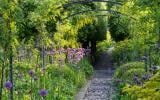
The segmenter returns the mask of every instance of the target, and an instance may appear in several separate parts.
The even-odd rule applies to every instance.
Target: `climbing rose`
[[[44,89],[43,89],[39,91],[39,94],[43,97],[47,95],[48,93],[48,91]]]
[[[4,85],[5,88],[9,90],[11,90],[13,85],[12,84],[10,81],[7,81]]]

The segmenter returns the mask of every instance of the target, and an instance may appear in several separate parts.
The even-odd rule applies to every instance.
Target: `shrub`
[[[145,72],[145,70],[143,62],[131,62],[129,63],[121,65],[119,68],[118,67],[114,75],[115,82],[119,82],[118,86],[117,87],[116,94],[117,92],[117,97],[121,100],[159,100],[160,96],[160,70],[157,69],[155,73],[152,72],[154,71],[149,72]],[[121,81],[117,81],[118,78]]]
[[[83,70],[81,71],[85,73],[86,77],[90,77],[93,73],[93,66],[92,66],[87,58],[83,58],[85,59],[82,59],[78,65],[79,67],[80,65],[80,69]]]
[[[143,62],[129,62],[131,63],[127,63],[122,65],[118,68],[117,69],[114,75],[114,79],[119,79],[123,81],[123,82],[127,82],[128,83],[133,84],[134,82],[133,78],[135,74],[139,77],[141,77],[143,73],[144,74],[148,74],[145,72],[145,68]]]
[[[138,85],[131,86],[127,85],[123,88],[123,92],[131,96],[132,99],[130,100],[159,100],[160,96],[160,71],[152,77],[149,81],[145,82],[143,86],[136,86]]]

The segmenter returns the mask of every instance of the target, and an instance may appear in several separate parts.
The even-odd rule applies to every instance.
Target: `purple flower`
[[[11,82],[9,81],[7,81],[4,85],[5,88],[9,90],[11,90],[13,86]]]
[[[136,84],[141,84],[141,81],[137,78],[139,77],[134,75],[133,79]]]
[[[35,76],[34,75],[34,72],[31,70],[28,72],[31,77]]]
[[[139,79],[138,78],[137,76],[134,76],[133,79],[135,82]]]
[[[72,58],[72,55],[70,54],[68,54],[67,58],[70,59]]]
[[[158,70],[158,66],[154,66],[151,68],[155,71]]]
[[[141,81],[139,80],[137,80],[136,83],[140,85],[141,85]]]
[[[142,79],[144,80],[148,80],[149,79],[148,75],[142,75]]]
[[[38,79],[38,77],[36,76],[34,76],[34,80],[37,81]]]
[[[44,89],[43,89],[39,91],[39,94],[43,97],[47,95],[48,93],[48,91]]]

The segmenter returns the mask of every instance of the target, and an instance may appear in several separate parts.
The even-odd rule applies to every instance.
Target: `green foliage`
[[[60,65],[55,63],[53,64],[46,65],[45,68],[41,68],[40,66],[36,65],[32,62],[33,63],[23,62],[14,62],[14,75],[13,73],[14,79],[14,85],[15,83],[14,90],[14,99],[20,98],[27,99],[25,98],[32,99],[40,99],[39,93],[38,93],[40,89],[47,89],[49,93],[47,94],[46,99],[51,100],[51,99],[60,100],[73,100],[75,95],[79,89],[80,88],[83,86],[86,81],[86,79],[90,77],[93,73],[93,68],[90,64],[87,58],[85,58],[77,65],[76,66],[76,67],[80,66],[80,69],[78,70],[76,69],[72,66],[68,64],[64,64],[63,66],[58,66]],[[2,95],[4,99],[7,99],[6,90],[4,90]],[[29,72],[31,70],[34,72],[34,76],[30,76]],[[39,78],[37,79],[39,80],[35,80],[35,77]],[[32,92],[32,94],[29,93]],[[16,94],[18,93],[19,95]]]
[[[160,76],[159,72],[153,76],[149,81],[145,82],[143,86],[135,86],[137,85],[133,86],[129,86],[127,85],[123,88],[123,92],[129,95],[130,95],[131,99],[132,100],[142,100],[140,99],[147,100],[151,99],[154,100],[158,100],[160,97],[160,83],[159,79],[160,81]]]
[[[154,100],[158,100],[159,96],[159,87],[160,89],[159,82],[159,72],[153,75],[148,72],[145,72],[144,65],[143,63],[139,62],[130,62],[132,63],[128,63],[121,66],[117,69],[114,75],[114,79],[117,80],[117,79],[122,81],[119,83],[114,83],[118,85],[118,86],[116,90],[116,94],[115,95],[121,100],[139,100],[144,99],[142,100],[147,100],[152,98]],[[136,85],[134,78],[136,73],[136,75],[142,84],[140,85]],[[143,80],[142,77],[142,75],[152,75],[152,77],[147,80]],[[117,82],[116,80],[115,82]]]
[[[125,83],[133,84],[134,82],[133,78],[135,74],[137,74],[139,78],[140,76],[141,78],[142,74],[146,74],[145,69],[143,62],[131,62],[129,63],[124,64],[117,68],[115,74],[114,75],[114,79],[119,79],[123,81]]]
[[[80,29],[79,30],[78,35],[77,39],[78,37],[78,41],[82,43],[83,46],[83,43],[85,48],[88,46],[89,46],[89,42],[95,41],[95,42],[104,40],[105,39],[106,29],[106,19],[104,18],[97,18],[97,19],[93,21],[95,22],[86,25],[84,26]],[[86,47],[85,45],[86,43],[87,45]]]
[[[94,73],[93,68],[94,67],[90,64],[89,60],[86,59],[88,58],[85,58],[81,60],[78,66],[80,66],[80,69],[84,72],[87,77],[91,77],[89,76],[93,75],[93,71]]]
[[[129,18],[127,17],[121,17],[111,16],[109,22],[111,35],[114,41],[115,40],[117,42],[121,41],[125,39],[130,38],[129,26],[130,22]]]
[[[110,47],[114,45],[114,43],[111,38],[111,36],[109,32],[107,32],[106,35],[106,39],[97,43],[97,53],[100,53],[105,51]]]

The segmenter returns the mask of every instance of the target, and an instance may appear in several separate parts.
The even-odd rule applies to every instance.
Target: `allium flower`
[[[11,90],[13,86],[11,82],[9,81],[7,81],[4,85],[5,88],[9,90]]]
[[[36,76],[34,76],[34,80],[37,81],[38,79],[38,77]]]
[[[39,94],[43,97],[47,95],[48,93],[48,91],[44,89],[43,89],[39,91]]]
[[[34,72],[31,70],[28,72],[31,77],[35,76],[34,75]]]

